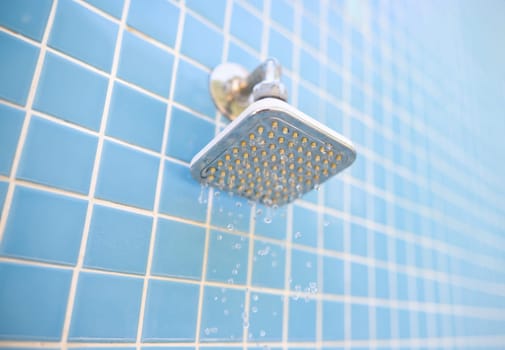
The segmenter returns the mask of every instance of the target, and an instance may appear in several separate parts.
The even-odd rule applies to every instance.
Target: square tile
[[[396,298],[400,300],[406,301],[409,300],[408,291],[408,277],[406,273],[401,272],[397,272],[396,277]]]
[[[368,296],[368,268],[366,265],[358,263],[351,263],[351,295],[356,296],[364,297]]]
[[[189,163],[194,156],[213,139],[215,132],[215,125],[208,121],[197,117],[193,114],[173,106],[170,119],[170,125],[167,148],[166,152],[169,156],[180,159]]]
[[[124,0],[84,0],[94,6],[111,15],[117,18],[120,18],[123,10]]]
[[[331,37],[328,37],[327,44],[327,55],[328,57],[334,65],[342,66],[343,64],[343,51],[342,44],[338,41]]]
[[[99,205],[95,205],[93,209],[92,218],[86,248],[86,253],[84,262],[84,266],[94,268],[131,273],[143,274],[146,270],[147,258],[151,236],[152,218],[147,216],[137,214]]]
[[[271,288],[284,289],[285,273],[285,247],[281,245],[276,244],[259,240],[254,240],[253,270],[252,275],[252,285]]]
[[[1,255],[72,265],[77,262],[85,220],[87,208],[87,203],[83,200],[73,198],[38,190],[17,186],[15,190],[12,205],[10,210],[4,237],[0,247]]]
[[[327,207],[340,211],[344,211],[344,183],[342,179],[337,176],[325,182],[325,198],[324,202]],[[352,196],[351,199],[352,202]]]
[[[33,117],[30,124],[17,175],[18,178],[80,193],[88,194],[98,141],[96,137],[44,119]]]
[[[320,79],[320,63],[312,54],[305,50],[301,48],[300,55],[300,74],[303,79],[317,86],[319,85]]]
[[[351,336],[353,340],[361,340],[369,338],[369,319],[368,306],[363,304],[351,304]]]
[[[276,30],[271,27],[269,35],[269,46],[268,50],[270,56],[274,57],[279,60],[283,68],[290,70],[292,69],[293,53],[293,44],[291,40],[283,34]]]
[[[398,324],[398,334],[400,339],[406,339],[410,337],[410,315],[409,310],[403,309],[399,309],[397,310]]]
[[[293,33],[294,29],[294,10],[293,5],[285,1],[281,0],[282,1],[273,1],[271,4],[270,14],[272,19],[287,30]]]
[[[334,99],[338,99],[338,100],[342,99],[343,95],[343,80],[341,74],[336,71],[333,69],[328,67],[326,70],[326,90]]]
[[[0,261],[0,278],[2,282],[0,289],[0,309],[2,313],[0,320],[0,339],[7,340],[44,341],[59,341],[61,338],[72,273],[72,271],[68,270],[10,263]]]
[[[293,209],[293,225],[292,229],[293,233],[292,242],[295,244],[300,244],[309,246],[313,247],[317,247],[318,239],[318,213],[312,210],[294,204]]]
[[[213,230],[210,235],[209,242],[206,280],[223,282],[233,284],[246,284],[248,264],[248,252],[249,242],[247,238],[234,234],[230,234]]]
[[[317,289],[317,254],[296,249],[292,249],[291,264],[291,269],[290,284],[291,290],[298,291],[296,292],[307,291],[316,287]]]
[[[247,199],[230,194],[226,192],[215,189],[213,193],[213,203],[211,211],[211,224],[231,231],[249,232],[251,208],[248,203]]]
[[[121,83],[116,82],[114,86],[108,118],[106,131],[107,135],[123,140],[127,142],[159,152],[161,148],[167,110],[167,104]]]
[[[151,269],[151,273],[155,275],[159,275],[188,278],[198,280],[201,278],[202,270],[202,262],[204,254],[205,238],[205,228],[170,220],[159,219]]]
[[[332,257],[325,256],[323,259],[323,289],[324,293],[329,294],[333,294],[344,295],[344,286],[345,282],[344,275],[344,263],[341,259]]]
[[[306,114],[310,117],[315,119],[321,121],[323,116],[321,106],[320,100],[320,96],[312,89],[306,87],[305,85],[299,84],[298,87],[298,107],[302,112]]]
[[[255,235],[277,239],[282,240],[286,238],[287,221],[286,212],[286,208],[279,208],[274,212],[272,208],[256,203],[256,206],[254,210],[253,217],[255,223],[254,227],[255,231]]]
[[[34,108],[45,113],[53,115],[66,121],[80,125],[93,130],[98,131],[102,117],[108,82],[106,78],[90,70],[51,53],[47,53],[45,57],[44,66],[41,75],[34,103]]]
[[[177,82],[174,94],[174,100],[188,107],[189,108],[213,118],[216,116],[216,108],[211,99],[208,88],[209,73],[183,59],[180,59],[177,72]]]
[[[316,303],[313,299],[290,299],[289,304],[288,336],[288,341],[293,342],[314,342],[316,339]]]
[[[182,40],[181,47],[181,53],[189,57],[210,68],[213,68],[221,62],[221,54],[223,46],[223,35],[211,27],[189,14],[187,14],[185,18]],[[199,38],[199,40],[195,40],[195,38]]]
[[[37,41],[41,41],[50,11],[52,2],[51,0],[21,0],[14,2],[0,2],[0,24],[14,31],[29,37]]]
[[[249,71],[253,70],[258,66],[259,66],[261,62],[259,58],[254,55],[251,55],[251,49],[244,48],[244,46],[232,41],[229,44],[228,55],[227,62],[234,62],[238,63]],[[270,55],[277,58],[279,58],[274,55]]]
[[[0,55],[0,75],[3,79],[0,79],[0,97],[20,105],[24,105],[27,99],[39,53],[38,48],[26,42],[16,38],[4,32],[0,32],[0,47],[2,47],[2,55]]]
[[[85,342],[94,341],[135,341],[136,337],[142,292],[143,279],[93,273],[81,272],[79,276],[68,340]]]
[[[327,102],[324,104],[325,118],[325,124],[331,129],[340,133],[342,132],[343,128],[343,114],[342,109],[337,106],[331,102]]]
[[[258,52],[261,50],[262,32],[263,25],[260,19],[243,7],[234,2],[233,4],[230,28],[231,34]],[[254,30],[250,29],[254,28]]]
[[[215,0],[211,2],[196,0],[186,0],[186,6],[220,27],[223,27],[224,23],[224,17],[226,10],[226,0]]]
[[[323,301],[323,341],[340,341],[344,340],[344,331],[346,322],[344,314],[344,304],[339,302],[327,301]]]
[[[351,250],[351,254],[365,257],[367,256],[368,236],[366,227],[353,222],[350,226]]]
[[[125,31],[123,37],[117,76],[129,82],[139,86],[165,98],[169,96],[173,64],[174,59],[172,54],[142,39],[136,35],[129,32]]]
[[[366,192],[361,188],[352,184],[350,187],[351,197],[351,205],[350,207],[352,215],[357,216],[362,218],[366,218]]]
[[[190,173],[189,167],[168,161],[165,162],[163,181],[159,210],[163,213],[180,217],[196,220],[205,223],[207,211],[207,203],[203,199],[207,192],[203,186],[193,179]]]
[[[382,307],[378,306],[375,310],[375,314],[376,334],[377,339],[390,339],[391,335],[391,328],[390,309],[386,307]]]
[[[104,144],[96,190],[96,197],[146,209],[153,209],[159,164],[159,159],[153,156],[112,142],[106,141]]]
[[[69,55],[107,72],[111,70],[118,30],[118,25],[73,1],[69,0],[60,0],[58,5],[48,44],[52,47]]]
[[[314,23],[308,16],[303,16],[301,21],[302,25],[301,37],[304,42],[316,50],[319,49],[319,37],[320,29],[319,24]],[[312,0],[311,4],[318,4],[318,2],[313,2]]]
[[[3,210],[3,207],[6,195],[7,195],[8,187],[8,182],[0,181],[0,211]]]
[[[175,5],[169,2],[161,0],[151,0],[148,2],[140,0],[133,0],[130,4],[127,23],[130,26],[169,46],[174,47],[179,20],[180,9]]]
[[[388,299],[390,293],[389,274],[387,270],[383,268],[377,267],[375,270],[375,297],[384,299]]]
[[[150,280],[149,283],[144,320],[142,340],[151,342],[162,341],[175,341],[179,342],[188,341],[194,341],[195,337],[195,331],[197,320],[199,293],[199,284],[188,284],[165,281],[154,280]]]
[[[255,341],[260,342],[265,342],[269,341],[282,342],[283,308],[283,299],[280,295],[275,295],[259,293],[251,293],[250,300],[250,307],[248,313],[249,317],[248,340],[251,342]]]
[[[242,337],[244,318],[244,310],[245,296],[243,291],[232,289],[213,287],[205,287],[202,313],[200,338],[202,342],[222,341],[227,342],[238,342],[242,341]]]
[[[0,154],[0,174],[7,176],[10,174],[12,164],[18,143],[19,138],[25,115],[24,111],[2,104],[0,104],[0,148],[2,151]]]
[[[323,245],[325,249],[340,252],[344,251],[344,242],[343,244],[344,236],[344,226],[343,219],[325,214],[323,224]]]

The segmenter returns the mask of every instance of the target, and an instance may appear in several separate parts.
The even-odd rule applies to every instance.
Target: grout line
[[[149,245],[149,251],[147,259],[146,271],[143,278],[143,285],[141,303],[139,314],[138,325],[136,339],[136,346],[137,350],[141,350],[142,346],[142,337],[147,304],[147,298],[149,286],[149,282],[151,279],[151,273],[154,251],[156,243],[158,226],[161,216],[159,212],[164,175],[165,164],[166,162],[163,155],[165,155],[167,147],[170,129],[171,116],[173,108],[173,100],[177,77],[178,69],[180,58],[179,54],[181,45],[185,18],[185,5],[183,2],[180,7],[178,27],[175,43],[173,51],[174,59],[170,84],[170,90],[166,112],[164,130],[162,139],[161,156],[159,156],[159,167],[157,179],[154,203],[153,212],[153,223]]]
[[[22,152],[26,141],[32,114],[32,110],[45,58],[47,45],[54,20],[58,1],[54,0],[47,21],[46,27],[42,38],[40,50],[35,68],[25,108],[26,112],[12,164],[7,192],[4,201],[3,209],[0,216],[0,242],[1,242],[6,228],[6,224],[13,200],[15,185],[14,181],[16,178],[20,164]]]
[[[68,341],[77,288],[78,280],[83,264],[87,244],[87,240],[90,228],[92,215],[95,202],[94,198],[98,177],[100,162],[103,149],[105,131],[110,107],[114,81],[118,67],[122,40],[127,15],[129,6],[129,0],[126,0],[123,6],[121,22],[117,34],[111,71],[111,78],[108,83],[107,91],[100,128],[97,149],[94,162],[89,192],[89,197],[87,210],[77,263],[73,271],[68,300],[64,320],[62,336],[62,349],[66,350]]]

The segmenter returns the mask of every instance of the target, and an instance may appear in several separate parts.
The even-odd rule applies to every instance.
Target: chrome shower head
[[[289,203],[351,165],[356,157],[356,153],[350,141],[339,134],[301,112],[279,98],[263,97],[251,104],[213,140],[194,157],[190,166],[192,176],[200,182],[225,190],[269,206]]]

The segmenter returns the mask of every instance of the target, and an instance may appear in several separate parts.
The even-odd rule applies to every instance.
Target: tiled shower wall
[[[468,28],[465,13],[456,2],[373,1],[195,0],[8,0],[0,2],[0,347],[19,348],[224,349],[503,349],[505,345],[505,252],[504,121],[505,82],[502,68],[479,62],[479,50],[467,50],[464,33],[472,32],[478,39],[503,38],[505,33]],[[189,160],[228,123],[214,108],[207,88],[209,70],[221,62],[232,61],[251,69],[269,55],[280,59],[292,104],[353,140],[359,156],[350,169],[293,204],[276,210],[263,207],[202,187],[189,177]],[[504,17],[504,3],[495,3],[495,15]],[[483,24],[494,19],[480,17]]]

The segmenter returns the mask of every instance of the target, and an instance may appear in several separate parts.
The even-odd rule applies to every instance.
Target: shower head
[[[351,165],[357,156],[352,143],[336,132],[306,115],[282,100],[286,96],[283,87],[274,85],[281,83],[276,78],[267,81],[263,79],[260,86],[256,81],[253,91],[260,99],[252,103],[244,110],[214,139],[193,158],[190,165],[192,176],[200,182],[225,190],[269,206],[289,203]],[[264,97],[268,93],[264,92],[274,86],[272,97]],[[213,80],[211,76],[211,90]],[[257,73],[257,69],[251,76]]]

